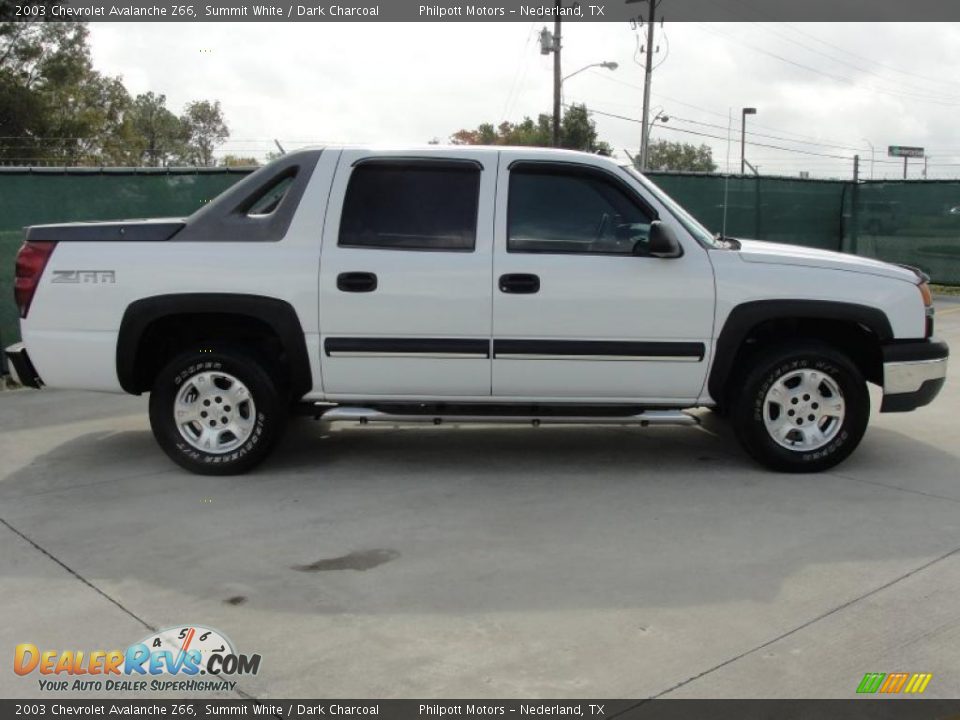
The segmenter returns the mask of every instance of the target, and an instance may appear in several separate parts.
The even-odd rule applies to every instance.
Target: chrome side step
[[[376,423],[406,424],[410,423],[439,425],[448,424],[529,424],[534,426],[545,425],[634,425],[642,427],[668,425],[691,426],[700,424],[698,418],[683,411],[663,410],[650,410],[631,415],[617,416],[556,416],[466,415],[419,414],[407,413],[390,413],[363,407],[335,406],[321,413],[319,419],[326,428],[334,422],[357,422],[361,424]]]

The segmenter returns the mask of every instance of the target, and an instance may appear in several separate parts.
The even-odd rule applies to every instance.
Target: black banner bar
[[[553,20],[557,12],[553,0],[481,0],[475,3],[456,0],[344,0],[337,2],[315,0],[122,0],[0,0],[0,21],[60,21],[259,22],[411,22],[463,22],[482,21],[548,22]],[[906,3],[896,0],[748,0],[671,0],[658,6],[658,15],[670,22],[701,21],[720,22],[767,21],[907,22],[960,20],[960,3],[949,0],[916,0]],[[648,13],[649,0],[563,0],[560,11],[561,19],[570,22],[622,22],[641,19]]]
[[[78,700],[72,699],[0,700],[0,718],[69,717],[167,717],[188,718],[259,717],[289,720],[328,718],[386,718],[393,720],[472,718],[591,718],[597,720],[931,720],[957,717],[960,712],[960,700],[885,699],[864,699],[844,700],[475,700],[263,700]]]

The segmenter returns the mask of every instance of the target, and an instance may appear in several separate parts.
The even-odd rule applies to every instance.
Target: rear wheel
[[[869,395],[863,375],[848,357],[825,345],[810,342],[780,346],[758,356],[747,373],[731,416],[736,435],[746,451],[767,467],[783,472],[817,472],[835,466],[850,455],[863,437],[869,418]]]
[[[171,459],[183,467],[198,474],[227,475],[246,472],[264,459],[281,433],[286,415],[286,408],[272,378],[258,361],[240,351],[225,350],[220,352],[186,353],[175,358],[158,373],[150,398],[150,421],[156,440]]]

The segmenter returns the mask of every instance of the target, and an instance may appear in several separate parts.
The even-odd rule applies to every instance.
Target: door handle
[[[504,274],[499,279],[499,288],[501,292],[511,294],[534,294],[540,291],[540,277],[534,274],[518,273],[512,274]]]
[[[337,287],[340,291],[360,293],[371,292],[377,289],[378,283],[377,277],[374,273],[366,272],[344,272],[337,275]]]

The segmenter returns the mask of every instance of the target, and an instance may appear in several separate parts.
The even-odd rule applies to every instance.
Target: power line
[[[818,142],[824,140],[834,143],[841,147],[855,147],[852,143],[844,141],[805,134],[765,125],[757,122],[751,122],[751,126],[801,138],[813,139]],[[708,114],[727,119],[727,113],[697,105],[659,93],[652,93],[659,100],[666,101],[701,111]],[[631,83],[606,75],[591,71],[596,77],[628,87],[635,89],[642,89],[642,86]],[[858,151],[865,151],[867,146],[856,146]],[[632,105],[623,104],[627,107],[632,107]]]
[[[927,81],[951,86],[955,88],[960,88],[960,83],[943,79],[911,72],[858,54],[826,41],[800,29],[789,23],[780,23],[794,31],[828,47],[830,47],[850,56],[858,58],[874,64],[887,70],[911,77]]]
[[[747,144],[757,147],[761,147],[808,155],[849,160],[848,156],[832,155],[762,143],[754,142],[747,142]],[[657,126],[662,129],[703,137],[726,141],[725,137],[719,136],[697,131],[673,127],[662,124]],[[622,115],[587,108],[588,112],[599,115],[636,123],[642,123],[642,120]]]
[[[826,58],[831,61],[853,69],[857,71],[877,78],[887,83],[893,83],[905,87],[917,87],[907,85],[901,81],[896,81],[874,71],[856,64],[852,63],[811,47],[792,38],[788,35],[754,21],[750,22],[766,32],[779,36],[787,41],[808,51]],[[941,93],[941,91],[927,88],[917,88],[929,93]],[[949,98],[953,100],[960,100],[960,96],[950,95]]]
[[[848,77],[827,72],[777,54],[749,43],[741,39],[711,27],[703,23],[692,23],[706,32],[730,39],[743,46],[798,68],[859,88],[865,89],[875,93],[883,94],[902,99],[907,98],[922,102],[926,102],[943,106],[954,107],[960,105],[960,102],[949,102],[929,96],[902,92],[890,91],[862,84]]]

